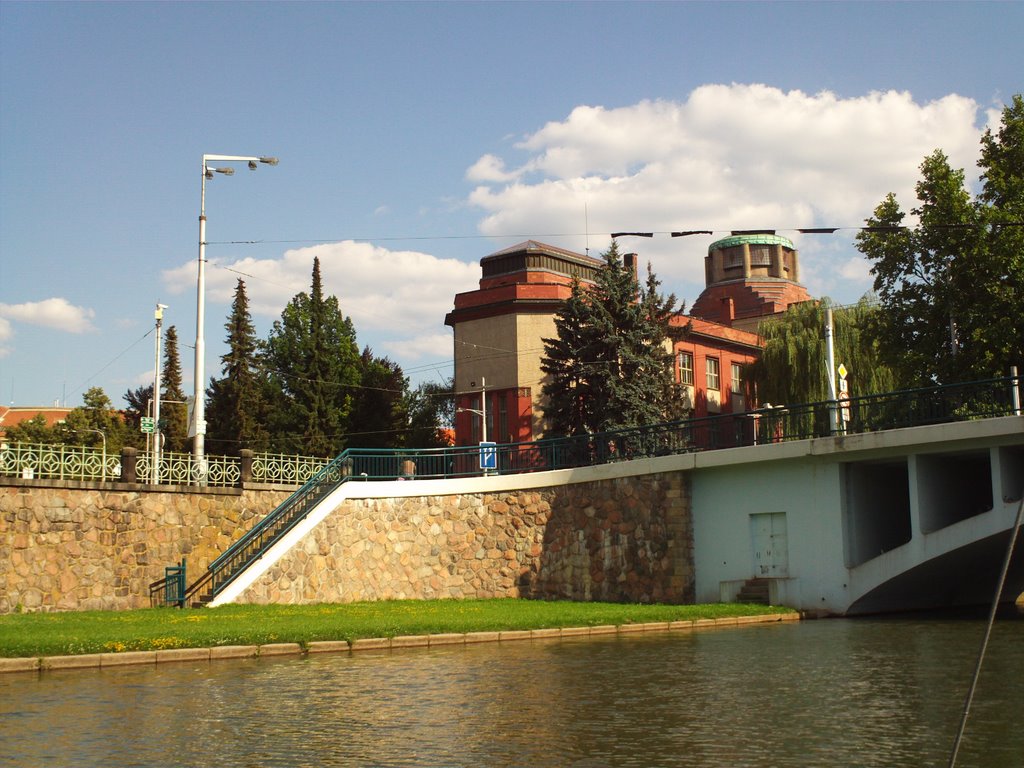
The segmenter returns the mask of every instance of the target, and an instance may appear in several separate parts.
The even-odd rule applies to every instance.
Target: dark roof
[[[593,257],[533,240],[527,240],[481,258],[481,265],[486,261],[517,253],[538,254],[543,254],[592,267],[597,267],[603,265],[605,261]]]

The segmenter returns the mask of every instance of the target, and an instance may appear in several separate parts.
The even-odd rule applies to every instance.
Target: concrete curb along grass
[[[223,659],[252,659],[322,653],[385,651],[473,644],[488,642],[516,642],[528,640],[546,640],[660,632],[672,632],[800,621],[800,613],[768,614],[750,616],[587,627],[554,628],[404,636],[389,638],[363,638],[352,641],[312,641],[303,646],[298,643],[280,643],[257,645],[216,646],[208,648],[192,648],[38,657],[0,657],[0,674],[19,672],[38,672],[65,669],[90,669],[179,662],[206,662]]]

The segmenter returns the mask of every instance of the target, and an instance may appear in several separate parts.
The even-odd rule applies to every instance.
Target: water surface
[[[0,677],[0,765],[23,766],[580,766],[946,766],[983,633],[982,621],[927,618],[831,620],[698,631],[366,653],[6,675]],[[996,624],[957,765],[996,768],[1024,765],[1024,620],[1008,620]]]

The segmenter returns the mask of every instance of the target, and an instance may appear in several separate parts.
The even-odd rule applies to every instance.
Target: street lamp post
[[[201,199],[199,222],[199,242],[197,292],[197,326],[195,347],[194,390],[192,416],[188,433],[194,437],[193,450],[194,471],[198,484],[204,484],[207,476],[204,441],[206,428],[205,415],[204,367],[205,355],[204,326],[205,304],[205,256],[206,234],[205,195],[206,180],[214,178],[214,174],[233,175],[235,169],[230,166],[213,167],[209,163],[224,163],[245,162],[250,170],[256,170],[259,164],[278,165],[278,159],[274,157],[223,155],[216,154],[204,154],[202,158]]]
[[[153,485],[158,485],[160,481],[161,441],[160,414],[162,380],[161,371],[161,346],[163,311],[168,306],[158,303],[154,314],[156,325],[154,379],[152,405],[153,403],[153,446],[151,456],[151,481]]]

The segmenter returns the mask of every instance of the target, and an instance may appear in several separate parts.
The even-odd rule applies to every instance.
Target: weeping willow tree
[[[878,311],[866,297],[853,306],[836,307],[829,298],[791,305],[781,317],[762,323],[758,331],[764,340],[764,348],[759,360],[748,367],[748,377],[754,383],[758,401],[762,404],[789,404],[823,402],[830,398],[828,379],[825,325],[825,309],[833,307],[833,331],[835,363],[845,365],[850,393],[852,397],[890,391],[898,388],[895,376],[891,369],[881,363],[878,344],[870,340],[866,332]]]

